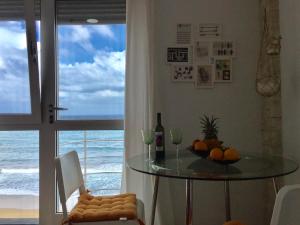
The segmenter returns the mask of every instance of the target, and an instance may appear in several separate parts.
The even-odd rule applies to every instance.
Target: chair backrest
[[[77,190],[79,189],[80,193],[83,193],[85,190],[84,182],[82,173],[78,156],[76,152],[77,151],[72,151],[60,156],[55,159],[56,173],[59,192],[61,204],[62,204],[63,213],[65,218],[67,217],[67,209],[66,202],[71,195]]]
[[[300,224],[300,212],[299,214],[300,206],[300,185],[298,184],[296,185],[288,185],[283,187],[278,193],[276,197],[274,208],[271,220],[271,225],[295,225]]]

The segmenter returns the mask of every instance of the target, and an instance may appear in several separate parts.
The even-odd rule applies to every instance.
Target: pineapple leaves
[[[219,119],[211,115],[211,119],[209,116],[205,115],[200,119],[200,121],[202,128],[202,132],[205,136],[205,139],[217,139],[218,129],[217,122],[215,122]]]

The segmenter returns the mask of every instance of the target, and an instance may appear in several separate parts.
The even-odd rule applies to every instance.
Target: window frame
[[[60,223],[62,214],[57,212],[57,200],[56,179],[54,163],[54,159],[57,155],[57,131],[72,130],[124,130],[124,119],[114,120],[57,120],[56,111],[54,114],[54,122],[50,124],[49,119],[50,115],[49,108],[50,104],[57,106],[57,80],[58,76],[57,65],[57,53],[56,26],[59,24],[55,14],[57,0],[24,0],[24,17],[26,24],[27,47],[30,89],[31,109],[31,114],[0,114],[0,130],[38,130],[39,132],[39,224],[50,225]],[[37,12],[34,8],[40,5],[40,19],[41,23],[40,38],[42,48],[41,53],[41,77],[39,79],[38,58],[34,53],[36,52],[30,50],[29,46],[33,46],[37,50],[36,29]],[[120,2],[124,0],[108,0],[114,2]],[[127,23],[124,14],[122,22]],[[116,20],[113,20],[112,24],[120,22]],[[89,0],[89,2],[96,2],[93,0]],[[39,80],[41,79],[41,88]]]
[[[44,47],[41,55],[42,67],[42,111],[43,121],[41,126],[40,141],[41,148],[40,153],[40,224],[44,224],[47,225],[59,223],[62,217],[62,213],[57,212],[58,206],[58,192],[56,184],[56,177],[54,165],[50,159],[57,157],[58,131],[93,130],[124,130],[124,119],[100,120],[62,120],[57,118],[57,111],[49,112],[49,106],[59,107],[57,98],[58,84],[58,80],[57,41],[57,27],[60,23],[57,19],[57,0],[49,0],[45,1],[41,1],[41,45]],[[53,123],[50,123],[50,116],[53,116]],[[126,18],[121,22],[126,24]],[[78,21],[71,21],[75,24],[78,24]],[[115,25],[115,20],[110,22]]]
[[[24,0],[24,18],[26,26],[27,51],[28,66],[29,86],[30,92],[31,114],[19,113],[0,113],[0,125],[10,125],[33,124],[40,124],[41,120],[41,102],[40,89],[38,61],[37,42],[36,38],[35,9],[35,4],[34,0]]]

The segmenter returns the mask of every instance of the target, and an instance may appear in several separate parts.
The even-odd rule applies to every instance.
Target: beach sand
[[[23,218],[21,219],[30,218],[38,218],[39,216],[39,211],[37,210],[31,210],[13,209],[7,209],[1,208],[0,211],[0,218],[6,218],[4,219],[11,218],[9,219],[16,218]]]
[[[39,198],[38,196],[30,195],[0,195],[0,218],[38,218],[39,216]]]

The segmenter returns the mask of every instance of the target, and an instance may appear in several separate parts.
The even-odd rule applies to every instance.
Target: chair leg
[[[144,204],[140,199],[137,199],[137,213],[138,219],[139,219],[144,222],[145,220]]]

